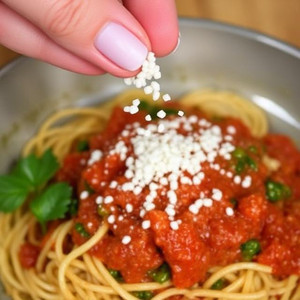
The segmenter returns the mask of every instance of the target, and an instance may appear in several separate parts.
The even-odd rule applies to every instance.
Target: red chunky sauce
[[[237,119],[209,119],[199,112],[180,107],[186,112],[186,117],[170,116],[163,120],[146,122],[145,115],[142,111],[134,115],[125,114],[121,108],[115,108],[106,130],[89,139],[90,150],[82,153],[71,153],[65,159],[62,167],[57,176],[57,180],[66,180],[77,187],[77,194],[80,201],[78,213],[74,218],[73,242],[78,245],[83,243],[96,232],[104,220],[109,223],[109,233],[88,252],[97,257],[109,268],[120,271],[125,282],[150,282],[149,271],[157,268],[165,262],[169,265],[173,282],[176,287],[184,288],[205,280],[208,269],[214,266],[222,266],[244,260],[241,245],[254,238],[259,241],[262,250],[250,259],[271,266],[274,274],[283,277],[292,274],[300,274],[300,154],[288,137],[269,135],[262,139],[253,138],[248,129]],[[262,158],[267,155],[280,163],[278,170],[271,171],[263,162]],[[268,181],[275,182],[276,192],[267,190]],[[146,142],[154,131],[156,136],[151,143]],[[86,234],[75,228],[79,223]],[[190,156],[190,161],[184,161],[184,155]],[[165,125],[158,129],[158,122]],[[179,145],[177,150],[171,145]],[[165,159],[160,154],[165,151]],[[141,188],[141,182],[147,182]],[[172,178],[172,167],[175,174]],[[202,151],[204,155],[198,155]]]
[[[40,248],[28,242],[21,245],[19,253],[19,259],[22,266],[24,268],[28,269],[34,267],[36,263],[40,252]]]

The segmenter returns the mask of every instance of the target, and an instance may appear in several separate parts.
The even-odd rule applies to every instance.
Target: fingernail
[[[101,30],[96,37],[94,44],[97,49],[105,56],[117,65],[122,68],[131,71],[137,70],[142,65],[146,58],[148,51],[147,47],[133,34],[131,32],[121,25],[113,22],[108,22]]]
[[[172,52],[170,53],[172,54],[176,52],[179,47],[181,40],[181,34],[179,31],[178,40],[176,46]]]

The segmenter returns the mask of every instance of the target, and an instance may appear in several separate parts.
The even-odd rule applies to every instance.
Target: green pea
[[[86,238],[90,237],[90,235],[85,229],[82,223],[76,223],[75,226],[74,225],[76,231],[82,236]]]
[[[108,269],[109,272],[111,276],[119,282],[122,282],[123,280],[122,276],[120,272],[120,271],[112,269]]]
[[[88,151],[90,147],[89,148],[89,144],[87,140],[82,140],[78,142],[77,145],[77,151],[80,152]]]
[[[285,199],[291,196],[291,191],[289,187],[288,186],[276,181],[268,180],[265,184],[266,191],[266,195],[267,199],[271,202],[277,202],[277,201]]]
[[[225,280],[222,278],[221,278],[215,282],[211,287],[211,289],[215,290],[219,290],[223,289],[223,288],[225,285]]]
[[[101,205],[99,205],[97,209],[97,212],[99,216],[104,217],[108,216],[109,214],[109,212]]]
[[[149,291],[136,291],[138,292],[133,292],[133,295],[138,298],[142,300],[150,300],[153,296],[153,292]]]
[[[236,159],[241,159],[246,157],[246,152],[244,151],[245,150],[239,147],[237,147],[232,153],[233,157],[238,158]]]
[[[252,261],[253,257],[258,254],[261,250],[260,242],[256,239],[252,239],[242,244],[240,247],[243,259],[246,261]]]
[[[169,266],[165,263],[158,268],[149,272],[149,276],[155,281],[159,283],[163,283],[169,280],[171,276],[170,271],[170,270]]]

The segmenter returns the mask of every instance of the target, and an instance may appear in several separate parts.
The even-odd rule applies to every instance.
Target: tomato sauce
[[[189,185],[179,182],[177,190],[176,216],[181,222],[177,230],[172,230],[165,208],[168,203],[166,186],[160,187],[154,200],[155,209],[146,212],[143,218],[150,221],[151,225],[144,229],[140,215],[141,208],[150,190],[146,187],[139,193],[111,187],[113,182],[120,185],[128,180],[124,174],[126,170],[125,161],[117,154],[110,153],[110,149],[120,137],[120,133],[128,128],[128,124],[140,123],[136,126],[145,127],[145,113],[141,112],[135,115],[128,115],[120,108],[116,108],[105,130],[89,140],[91,150],[83,154],[72,153],[67,156],[57,179],[70,182],[77,187],[79,196],[87,184],[92,189],[87,198],[80,200],[78,214],[74,218],[74,223],[81,223],[88,234],[84,236],[74,229],[72,235],[73,242],[78,246],[83,243],[96,232],[103,221],[107,219],[109,214],[113,216],[113,222],[109,224],[109,233],[89,251],[91,255],[98,257],[108,268],[120,271],[125,282],[150,282],[149,271],[156,269],[165,262],[169,265],[173,282],[176,287],[185,288],[205,280],[209,268],[215,266],[224,266],[244,259],[241,252],[241,245],[251,239],[256,239],[260,242],[261,250],[252,260],[272,267],[273,273],[281,278],[293,274],[300,274],[300,154],[290,139],[284,136],[270,135],[261,140],[252,137],[249,131],[240,121],[230,118],[208,121],[219,126],[224,134],[229,125],[236,129],[231,142],[237,148],[247,149],[248,164],[239,174],[236,170],[237,161],[233,158],[227,160],[215,158],[220,167],[232,175],[221,176],[219,171],[212,168],[210,163],[206,162],[201,166],[206,178],[199,184]],[[200,194],[214,189],[222,190],[222,199],[212,206],[203,206],[197,215],[193,213],[188,208]],[[266,193],[266,181],[270,179],[286,185],[292,190],[286,199],[275,202],[270,202]],[[100,149],[103,153],[103,157],[92,165],[80,164],[82,155],[86,158],[93,149]],[[272,173],[262,161],[265,154],[280,162],[280,168]],[[234,183],[233,178],[237,174],[243,177],[251,176],[252,180],[251,185],[244,187]],[[100,214],[97,200],[99,196],[104,198],[108,196],[113,197],[114,201],[101,204],[103,210]],[[128,155],[133,155],[133,150],[130,145],[130,128],[129,133],[121,138],[128,147]],[[201,113],[182,108],[187,115],[192,114],[200,118],[206,117]],[[123,243],[124,235],[131,237],[130,244]],[[231,208],[235,215],[225,214],[226,208]],[[130,203],[130,214],[126,209]],[[182,127],[178,132],[184,134]]]
[[[22,244],[19,251],[19,259],[21,264],[23,268],[28,269],[29,269],[35,266],[36,263],[40,252],[40,247],[38,247],[28,242]]]

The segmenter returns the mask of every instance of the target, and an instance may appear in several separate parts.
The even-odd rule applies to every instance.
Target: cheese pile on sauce
[[[247,175],[243,177],[239,175],[234,175],[231,171],[227,171],[217,162],[230,160],[235,147],[231,142],[236,132],[235,126],[229,125],[224,133],[219,126],[211,123],[204,118],[200,118],[195,115],[187,117],[160,120],[155,123],[151,123],[142,128],[138,122],[126,126],[121,133],[117,141],[109,151],[108,155],[119,155],[120,159],[125,162],[125,170],[124,174],[126,179],[122,184],[116,181],[111,181],[109,187],[113,189],[132,192],[136,196],[146,191],[146,195],[143,203],[139,209],[139,215],[142,220],[142,227],[147,230],[151,225],[146,216],[147,212],[156,209],[155,200],[158,196],[166,196],[167,204],[163,209],[168,216],[170,228],[177,231],[182,221],[177,216],[176,210],[178,185],[183,184],[191,186],[199,186],[206,177],[206,170],[213,170],[223,176],[229,178],[237,185],[247,188],[251,186],[251,176]],[[201,211],[202,207],[210,207],[219,203],[223,196],[222,188],[212,188],[209,192],[200,192],[198,196],[188,208],[190,212],[196,215]],[[114,203],[114,198],[111,194],[104,196],[98,196],[95,200],[98,205]],[[100,150],[94,150],[87,162],[90,166],[101,159],[103,154]],[[107,218],[108,223],[113,224],[117,221],[113,211]],[[229,205],[224,211],[229,216],[235,215],[233,209]],[[129,214],[134,210],[132,204],[128,203],[124,213]],[[124,244],[130,243],[130,235],[125,235],[122,240]],[[88,195],[88,191],[81,191],[80,199],[84,200]],[[92,185],[102,184],[96,178],[92,178]],[[120,214],[119,219],[124,218]],[[104,173],[109,171],[104,169]]]

